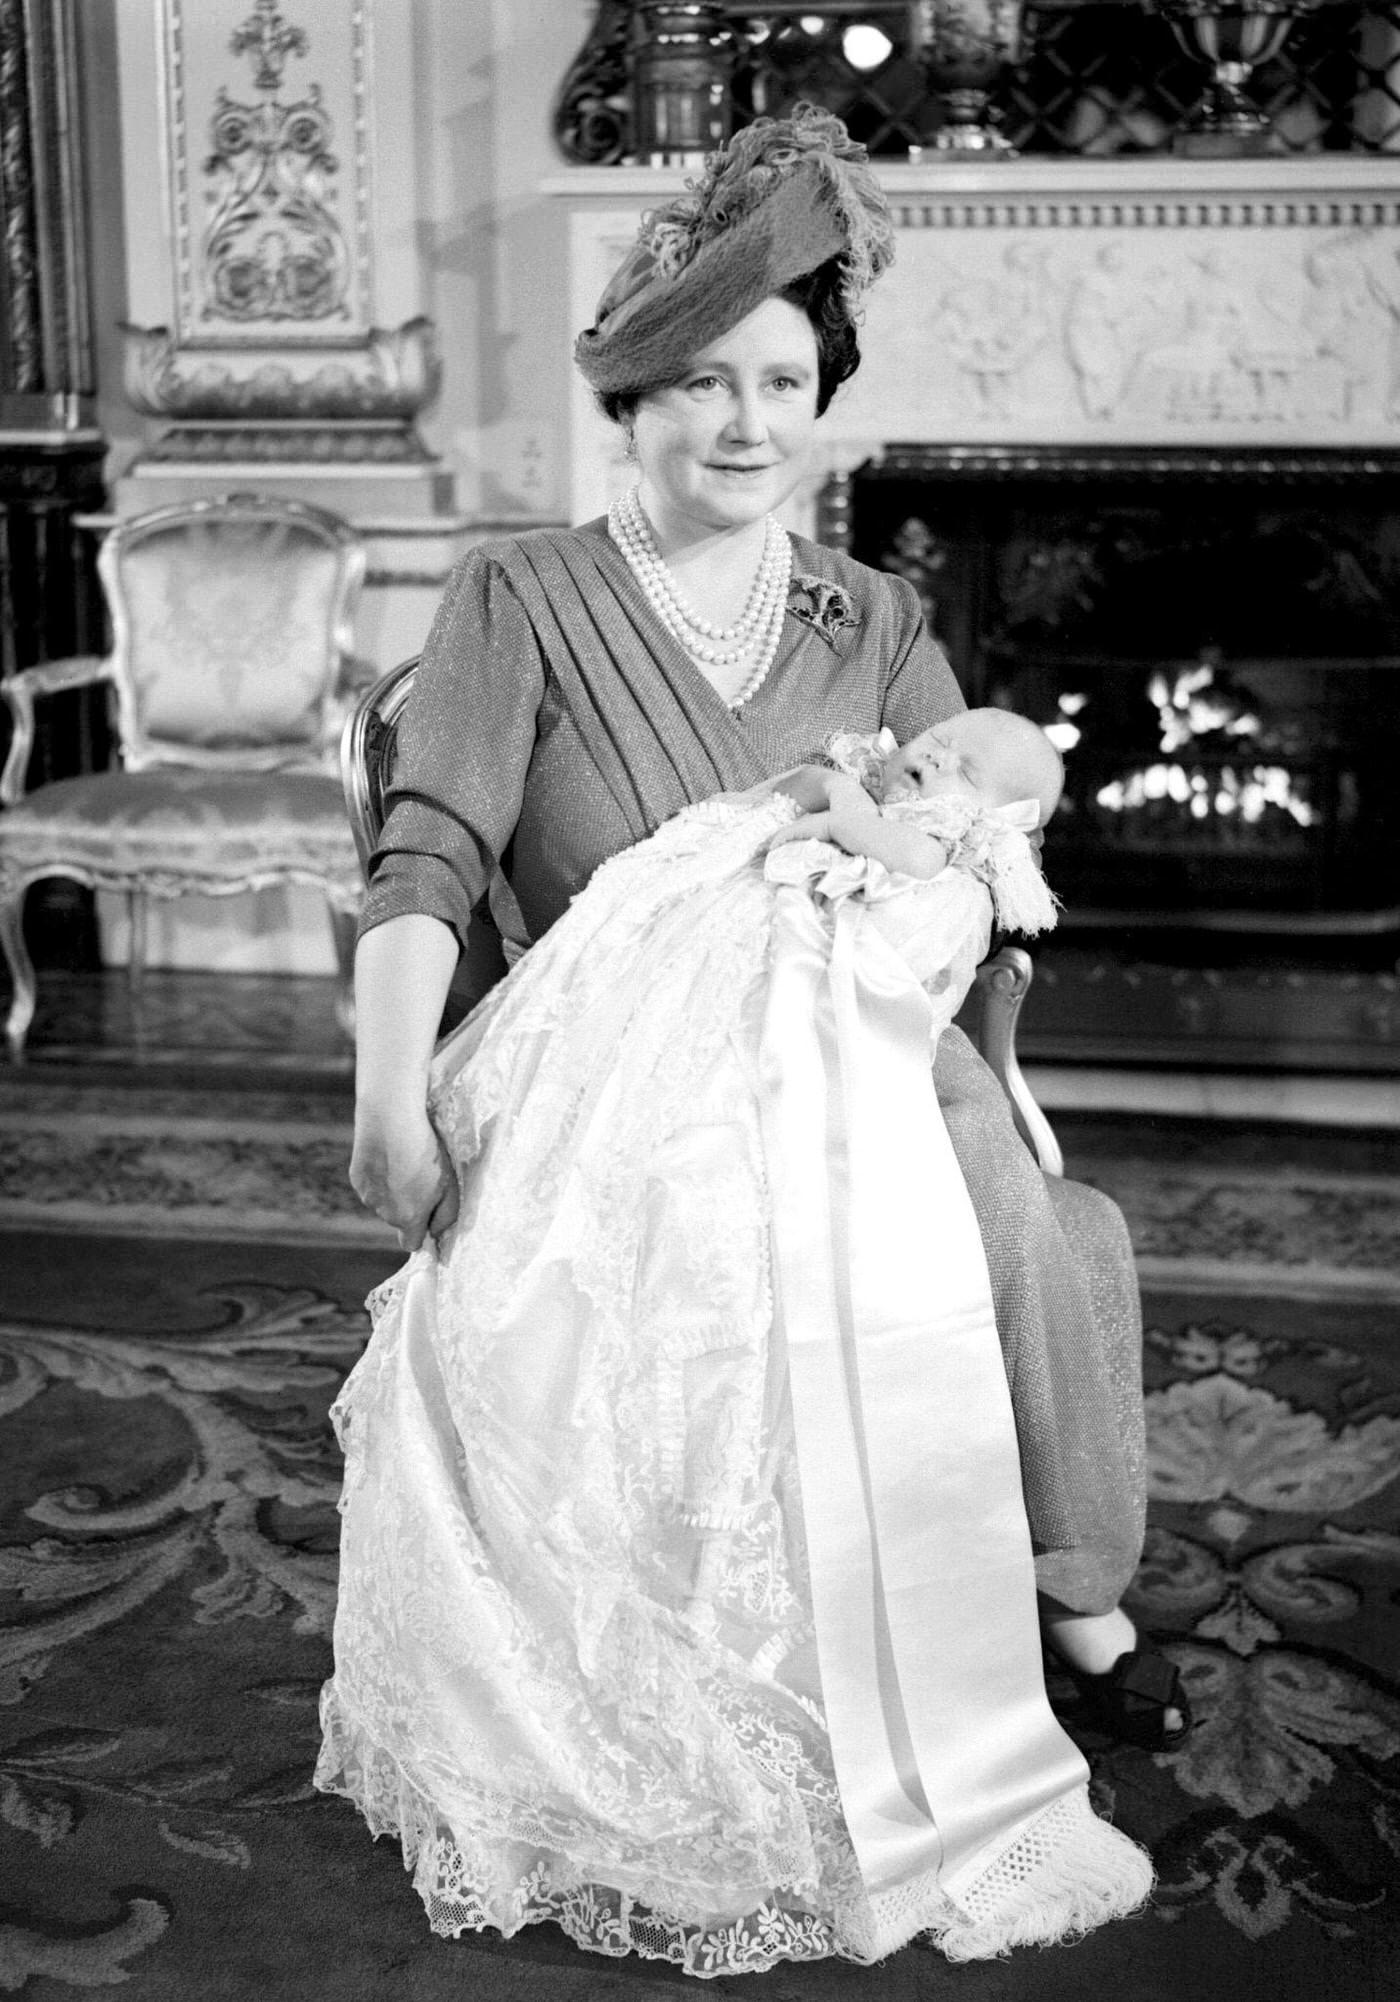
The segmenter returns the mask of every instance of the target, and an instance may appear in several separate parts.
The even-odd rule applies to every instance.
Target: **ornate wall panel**
[[[202,0],[163,0],[165,130],[169,138],[169,198],[175,246],[174,327],[181,344],[282,338],[294,333],[364,336],[370,328],[372,162],[368,143],[370,70],[367,11],[363,0],[351,0],[333,16],[317,8],[314,33],[299,21],[296,0],[284,15],[273,0],[226,6]]]
[[[364,432],[366,425],[407,427],[436,387],[436,359],[429,322],[415,312],[420,274],[405,248],[416,203],[412,179],[412,105],[408,77],[413,12],[400,0],[119,0],[132,311],[125,387],[136,408],[191,423],[360,425],[360,443],[341,437],[338,456],[421,456],[421,450]],[[218,457],[211,434],[186,439],[192,452]]]

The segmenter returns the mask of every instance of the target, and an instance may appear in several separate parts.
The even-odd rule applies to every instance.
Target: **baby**
[[[873,738],[837,737],[830,746],[835,768],[804,764],[756,791],[786,793],[803,811],[769,838],[769,850],[814,839],[879,863],[892,874],[929,882],[953,864],[968,867],[988,885],[1004,927],[1033,933],[1054,924],[1054,902],[1038,871],[1030,844],[1055,811],[1063,788],[1063,760],[1040,728],[1026,718],[1002,709],[982,708],[962,712],[898,747],[888,729]]]
[[[944,898],[942,920],[950,950],[957,938],[958,978],[971,982],[968,928],[980,912],[984,944],[991,912],[1004,930],[1035,934],[1056,924],[1056,902],[1034,860],[1040,829],[1056,810],[1064,782],[1064,762],[1043,731],[1006,709],[968,709],[899,746],[888,730],[874,737],[837,736],[831,743],[831,768],[804,764],[744,796],[756,801],[785,794],[802,812],[766,838],[768,882],[805,885],[817,898],[856,894],[872,906],[939,881],[949,868],[963,879],[960,922]],[[851,876],[851,857],[862,857],[858,881]],[[952,976],[949,962],[939,986]],[[925,982],[934,969],[918,969]]]

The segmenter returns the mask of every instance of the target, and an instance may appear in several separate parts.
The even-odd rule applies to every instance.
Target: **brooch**
[[[844,587],[826,578],[814,575],[793,574],[787,606],[792,615],[814,630],[835,649],[838,635],[844,627],[855,628],[860,623],[852,599]]]

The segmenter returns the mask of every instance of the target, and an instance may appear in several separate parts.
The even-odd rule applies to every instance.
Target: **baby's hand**
[[[826,838],[853,854],[861,855],[870,853],[869,843],[882,823],[879,808],[857,781],[845,775],[833,775],[828,814],[829,830]]]
[[[781,827],[770,837],[766,845],[768,850],[800,840],[816,839],[830,842],[832,838],[831,825],[832,815],[828,809],[817,813],[806,813]]]

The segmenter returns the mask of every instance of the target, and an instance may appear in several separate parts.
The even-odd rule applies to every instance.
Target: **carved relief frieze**
[[[980,441],[1355,443],[1400,440],[1400,232],[1377,223],[1287,228],[1269,230],[1031,229],[911,233],[900,241],[899,279],[872,298],[864,346],[882,356],[882,368],[857,378],[839,416],[840,427],[870,436]],[[892,410],[891,373],[898,381],[899,411]]]

